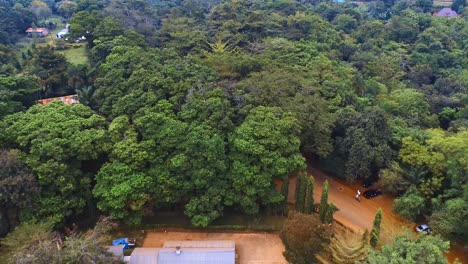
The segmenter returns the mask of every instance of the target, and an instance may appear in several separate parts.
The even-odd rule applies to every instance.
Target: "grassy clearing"
[[[62,50],[58,50],[57,52],[64,55],[69,63],[77,65],[82,64],[88,64],[87,56],[86,55],[85,44],[83,43],[81,44],[76,44],[70,45],[68,49]]]

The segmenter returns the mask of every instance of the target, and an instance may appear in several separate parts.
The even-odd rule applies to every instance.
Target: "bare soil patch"
[[[165,241],[174,240],[235,240],[236,246],[237,264],[287,264],[287,263],[282,254],[285,249],[283,244],[277,233],[262,233],[256,232],[252,233],[248,232],[224,232],[180,230],[157,230],[157,231],[148,231],[141,247],[161,247]]]

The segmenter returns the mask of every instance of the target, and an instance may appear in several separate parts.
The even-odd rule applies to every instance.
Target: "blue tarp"
[[[124,245],[124,249],[128,249],[129,247],[129,245],[128,238],[118,238],[120,239],[113,240],[112,243],[113,246]]]

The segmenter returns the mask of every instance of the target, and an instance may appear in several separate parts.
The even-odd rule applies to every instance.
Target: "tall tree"
[[[280,236],[285,246],[286,250],[283,254],[289,263],[302,264],[307,264],[317,260],[317,255],[324,252],[330,242],[331,234],[331,230],[330,226],[321,224],[317,214],[309,215],[296,212],[290,212],[286,221],[280,233]]]
[[[296,120],[291,113],[285,113],[280,108],[258,107],[251,110],[244,122],[237,128],[235,132],[230,138],[231,151],[230,156],[232,163],[232,168],[230,176],[236,196],[235,199],[246,213],[253,214],[257,213],[260,205],[272,205],[280,203],[284,198],[274,189],[273,179],[285,179],[290,173],[305,168],[304,159],[299,151],[298,125]]]
[[[38,183],[42,190],[40,196],[36,201],[38,205],[33,212],[40,219],[50,217],[55,224],[60,223],[71,215],[81,212],[87,203],[91,204],[91,194],[92,168],[100,157],[109,150],[110,146],[106,130],[107,124],[105,119],[95,114],[90,108],[79,104],[71,106],[65,105],[61,102],[55,102],[46,106],[38,105],[31,107],[26,113],[16,113],[5,118],[6,129],[5,130],[7,143],[21,151],[20,155],[31,170],[37,175]]]
[[[329,208],[328,199],[329,186],[328,185],[328,180],[325,180],[323,187],[320,203],[319,211],[320,219],[322,223],[325,223]]]
[[[19,161],[18,152],[13,150],[0,150],[0,235],[4,235],[11,230],[19,223],[19,217],[22,209],[33,209],[35,204],[34,198],[40,191],[36,177],[32,173],[23,162]]]
[[[370,245],[375,248],[376,248],[379,242],[380,237],[380,233],[382,218],[383,213],[381,209],[382,208],[379,208],[375,216],[373,224],[373,228],[370,233]]]
[[[307,187],[304,205],[305,203],[305,208],[304,213],[309,214],[314,213],[314,179],[313,175],[310,175],[307,183]]]
[[[297,178],[296,189],[296,210],[300,212],[304,212],[305,208],[305,201],[307,189],[307,176],[306,172],[302,171],[303,172],[300,172]]]
[[[332,203],[331,202],[328,206],[327,211],[325,217],[325,223],[330,224],[334,223],[333,222],[333,214],[340,210]]]

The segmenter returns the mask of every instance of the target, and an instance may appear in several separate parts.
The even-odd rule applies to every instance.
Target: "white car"
[[[430,227],[426,224],[423,224],[418,226],[417,225],[416,230],[418,233],[425,232],[428,234],[432,233],[431,232],[431,231]]]

